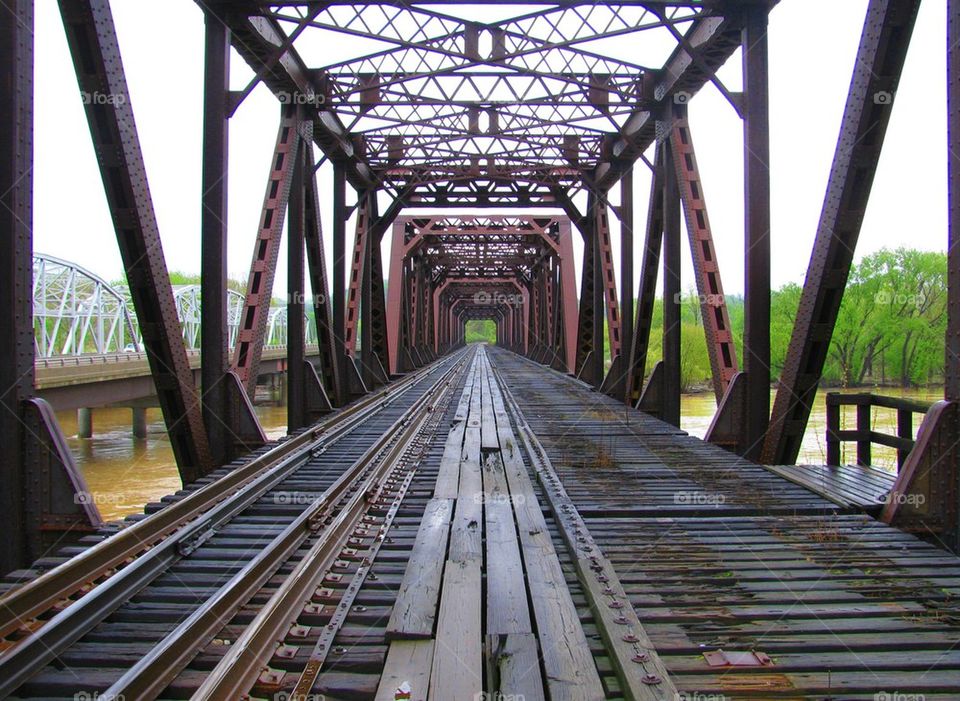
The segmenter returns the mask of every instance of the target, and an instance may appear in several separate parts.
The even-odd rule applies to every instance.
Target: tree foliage
[[[883,249],[864,258],[852,268],[831,342],[823,375],[823,384],[833,386],[851,386],[894,383],[904,386],[942,382],[946,317],[946,253],[899,248],[895,250]],[[681,301],[682,340],[681,381],[684,390],[709,384],[711,373],[696,291],[690,290]],[[789,283],[771,293],[771,368],[773,377],[777,377],[783,368],[802,291],[799,284]],[[726,300],[738,352],[742,363],[744,304],[742,297],[727,295]],[[647,368],[648,373],[661,356],[663,301],[658,299],[655,306]]]

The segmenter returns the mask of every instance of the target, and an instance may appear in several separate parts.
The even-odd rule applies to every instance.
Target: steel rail
[[[454,378],[463,372],[469,354],[463,354],[339,478],[250,562],[114,683],[106,693],[107,698],[156,698],[232,618],[234,614],[258,592],[272,575],[312,538],[317,538],[284,582],[196,693],[195,698],[241,698],[268,662],[292,617],[300,613],[304,601],[330,567],[360,521],[378,488],[428,420],[440,399],[450,393]]]
[[[51,608],[103,576],[108,577],[22,639],[17,641],[0,655],[0,696],[8,695],[40,668],[184,555],[189,553],[212,535],[215,530],[302,466],[313,452],[326,448],[395,401],[429,373],[436,371],[436,365],[432,365],[340,412],[322,425],[301,434],[129,528],[119,532],[74,558],[0,599],[4,614],[11,615],[0,627],[8,633],[24,625],[26,620]],[[126,565],[111,574],[111,568]]]

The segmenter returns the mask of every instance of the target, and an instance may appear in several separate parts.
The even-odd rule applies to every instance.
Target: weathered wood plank
[[[441,583],[454,504],[450,499],[433,499],[427,504],[422,520],[386,631],[387,639],[419,637],[428,638],[432,636],[436,619]]]
[[[427,701],[434,653],[434,640],[404,640],[391,643],[374,701],[395,701],[397,692],[404,684],[409,685],[411,693],[411,701]]]
[[[481,576],[480,563],[476,561],[464,562],[448,561],[445,569],[439,619],[430,682],[430,699],[443,700],[475,699],[482,691]]]
[[[482,382],[481,435],[482,433],[481,448],[485,451],[493,451],[499,449],[499,444],[491,392],[491,368],[485,353],[480,355],[479,363],[481,368]]]
[[[532,633],[527,600],[527,592],[516,529],[509,494],[506,490],[506,481],[499,454],[488,456],[484,468],[485,492],[485,527],[487,583],[486,612],[487,634]],[[502,489],[496,483],[502,481]]]
[[[531,634],[511,634],[507,635],[486,635],[485,654],[487,669],[488,689],[493,698],[520,699],[527,701],[543,701],[545,697],[538,656],[538,646],[536,636]]]
[[[505,449],[501,453],[512,499],[536,622],[551,701],[600,701],[605,695],[577,610],[566,584],[565,578],[511,427],[506,419],[497,422],[499,439]],[[498,386],[494,383],[491,387],[496,413],[504,419],[506,414]]]

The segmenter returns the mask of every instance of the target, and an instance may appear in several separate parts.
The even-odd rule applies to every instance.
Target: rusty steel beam
[[[724,296],[719,267],[694,147],[685,107],[674,121],[670,142],[686,224],[695,274],[702,318],[716,399],[721,402],[730,380],[738,371],[737,357],[728,310]]]
[[[620,285],[621,327],[620,378],[618,378],[618,386],[621,393],[617,398],[625,398],[627,370],[633,336],[635,307],[633,282],[634,274],[634,189],[633,168],[631,167],[624,172],[621,181],[621,202],[619,210],[619,216],[621,228],[621,258]]]
[[[597,239],[597,247],[599,267],[601,275],[600,280],[602,286],[608,340],[611,360],[617,358],[621,351],[621,322],[620,311],[617,295],[617,283],[611,243],[608,206],[605,192],[602,196],[598,196],[596,205],[593,210],[594,220],[593,232]]]
[[[386,345],[384,288],[381,259],[380,239],[372,229],[377,217],[376,193],[371,192],[367,196],[370,225],[367,231],[363,253],[360,308],[361,316],[361,368],[365,384],[371,388],[383,384],[389,379],[388,370],[389,359]]]
[[[870,0],[822,211],[799,306],[764,445],[762,460],[770,464],[793,464],[797,458],[828,352],[885,136],[920,0]],[[750,372],[745,348],[745,369]]]
[[[189,482],[205,474],[212,466],[200,402],[189,366],[177,314],[148,183],[112,14],[107,0],[60,0],[60,10],[81,91],[91,97],[84,106],[127,278],[171,443],[182,479]]]
[[[350,269],[345,322],[345,333],[344,340],[347,354],[351,357],[355,357],[356,353],[358,322],[360,318],[360,306],[362,285],[365,265],[367,260],[368,240],[370,236],[370,222],[372,218],[372,213],[370,207],[370,196],[366,193],[361,193],[356,208],[356,215],[354,243],[350,265]]]
[[[201,317],[201,384],[204,422],[208,437],[213,464],[220,465],[229,459],[233,432],[228,417],[228,400],[229,384],[223,380],[229,368],[229,343],[227,309],[228,173],[229,134],[228,112],[230,31],[225,25],[209,13],[205,13],[205,41],[201,220],[201,298],[203,302],[203,313]]]
[[[578,324],[575,368],[578,377],[591,384],[599,385],[601,379],[594,371],[595,365],[590,364],[596,346],[594,330],[594,316],[600,316],[595,307],[593,295],[595,271],[595,249],[593,235],[588,230],[588,235],[584,245],[579,298]]]
[[[949,195],[949,228],[947,236],[947,330],[944,377],[944,399],[955,402],[960,401],[960,0],[947,0],[947,184]]]
[[[662,245],[664,225],[664,193],[667,145],[663,143],[657,145],[652,176],[644,244],[638,287],[636,315],[633,328],[633,335],[630,341],[630,354],[624,367],[626,402],[636,408],[642,394],[646,375],[647,358],[656,300],[656,292]]]
[[[759,7],[746,10],[742,42],[744,89],[743,121],[744,133],[744,172],[745,222],[744,267],[745,272],[743,362],[745,376],[744,453],[745,458],[759,459],[770,416],[770,218],[769,76],[767,23],[768,11]]]
[[[284,44],[284,29],[273,19],[231,8],[230,4],[221,2],[203,2],[232,30],[233,47],[277,98],[286,104],[309,103],[321,93],[315,81],[315,76],[299,56],[294,47],[290,47],[277,59],[276,48]],[[336,115],[329,111],[322,111],[314,121],[313,139],[327,157],[343,171],[345,177],[355,188],[364,189],[375,186],[377,178],[356,148],[353,138]]]
[[[267,324],[284,219],[290,194],[300,138],[298,128],[300,120],[296,106],[282,106],[281,120],[269,174],[248,280],[246,296],[238,330],[232,366],[250,397],[254,395]]]
[[[353,361],[347,357],[344,341],[345,335],[345,303],[346,281],[345,277],[346,257],[346,221],[348,216],[346,206],[346,177],[343,167],[335,163],[333,170],[333,215],[332,244],[333,260],[331,285],[333,324],[333,334],[336,345],[336,362],[340,372],[339,385],[341,393],[337,398],[337,405],[343,405],[349,396],[348,372],[347,363]]]
[[[945,399],[954,402],[960,401],[960,0],[948,0],[948,16],[947,20],[948,36],[948,192],[949,201],[948,242],[948,291],[945,369]]]
[[[289,433],[307,425],[307,404],[305,360],[305,320],[304,316],[305,292],[304,280],[305,214],[305,179],[310,177],[306,171],[305,157],[308,144],[301,140],[291,155],[295,160],[288,206],[287,231],[287,428]]]
[[[716,16],[695,20],[685,34],[686,42],[698,50],[700,60],[694,60],[681,45],[676,48],[661,70],[656,73],[651,91],[659,99],[660,105],[673,105],[677,95],[682,94],[687,101],[698,92],[710,79],[713,74],[704,70],[715,72],[741,47],[742,12],[735,12],[726,17]],[[610,188],[621,176],[657,139],[657,110],[638,108],[626,121],[608,149],[609,155],[594,168],[590,178],[594,186],[603,190]],[[766,13],[776,2],[771,0],[760,0],[749,4]]]
[[[34,339],[32,299],[33,284],[32,241],[33,208],[34,0],[4,0],[0,15],[0,122],[3,126],[0,136],[0,291],[0,352],[4,360],[0,365],[0,440],[5,458],[0,463],[0,523],[4,536],[0,541],[0,568],[4,573],[27,563],[27,551],[25,547],[26,523],[23,500],[25,449],[22,402],[34,394]]]
[[[308,272],[312,294],[318,343],[319,373],[323,388],[329,400],[334,406],[339,406],[341,396],[340,379],[337,350],[338,346],[334,331],[322,228],[320,204],[316,178],[312,174],[315,169],[313,161],[312,149],[307,148],[305,155],[308,175],[303,182],[305,189],[305,228],[304,235],[308,266]]]
[[[679,428],[680,422],[681,367],[681,205],[673,153],[666,147],[663,198],[663,236],[662,251],[663,285],[662,380],[662,386],[658,388],[660,401],[660,419]]]
[[[560,316],[562,323],[561,337],[564,351],[563,356],[566,372],[573,374],[576,370],[577,336],[577,322],[578,314],[572,227],[570,221],[561,221],[558,230],[560,292],[559,299],[562,309]]]
[[[387,370],[392,374],[405,371],[400,369],[400,361],[401,347],[406,348],[405,329],[400,329],[408,315],[404,303],[406,282],[405,277],[405,231],[406,223],[402,221],[395,221],[392,226],[391,252],[389,270],[389,278],[390,284],[387,291],[387,318],[388,354],[389,364]]]

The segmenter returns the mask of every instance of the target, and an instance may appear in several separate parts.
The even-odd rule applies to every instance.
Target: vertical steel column
[[[34,52],[34,0],[4,0],[0,15],[0,146],[0,272],[0,358],[0,443],[3,447],[3,458],[0,462],[0,525],[4,534],[0,541],[0,567],[4,573],[22,564],[24,559],[24,478],[25,446],[21,402],[34,392],[34,335],[32,313],[33,114],[34,92],[33,74]]]
[[[205,29],[204,96],[201,215],[201,296],[203,307],[201,318],[201,385],[204,419],[213,465],[220,465],[229,459],[230,446],[228,397],[229,385],[224,381],[229,365],[229,343],[227,309],[227,283],[228,149],[229,119],[227,105],[229,86],[230,29],[210,12],[205,12]]]
[[[338,406],[344,404],[349,394],[346,349],[344,344],[345,332],[345,304],[346,282],[345,278],[346,254],[346,186],[345,173],[342,165],[334,163],[333,180],[333,264],[332,275],[333,325],[337,364],[340,373],[339,384],[341,394],[337,399]]]
[[[376,192],[370,194],[372,215],[370,239],[370,309],[369,313],[372,362],[379,382],[389,381],[389,340],[386,327],[387,321],[386,294],[383,272],[383,265],[381,248],[383,235],[389,224],[386,220],[380,225]],[[385,216],[391,217],[392,207]]]
[[[305,144],[305,163],[307,167],[305,181],[305,242],[316,324],[320,373],[328,398],[335,406],[339,406],[342,396],[340,389],[340,375],[337,351],[340,345],[334,332],[331,308],[330,289],[326,265],[318,190],[314,169],[312,147]]]
[[[621,353],[620,372],[624,374],[624,383],[628,367],[627,360],[630,355],[634,324],[634,291],[633,287],[634,265],[634,236],[633,171],[632,167],[624,172],[621,181],[621,202],[619,212],[621,228],[621,290],[620,297],[621,315]],[[626,386],[620,385],[624,391]]]
[[[558,234],[558,246],[560,250],[560,272],[561,302],[563,306],[562,323],[565,354],[564,359],[567,373],[577,373],[578,330],[577,326],[578,318],[578,312],[575,273],[575,263],[572,244],[573,238],[572,226],[569,220],[560,222]],[[520,327],[518,323],[518,334]]]
[[[154,211],[112,14],[107,0],[61,0],[60,9],[80,88],[88,95],[105,97],[88,101],[85,110],[132,297],[142,332],[159,400],[182,479],[187,483],[205,474],[212,467],[200,402],[188,361]]]
[[[767,6],[756,6],[746,10],[747,15],[742,35],[744,89],[745,259],[745,308],[743,365],[746,376],[746,400],[744,430],[744,456],[750,459],[759,458],[770,415],[770,184],[769,162],[770,158],[769,131]]]
[[[590,228],[591,238],[590,243],[592,255],[592,305],[593,311],[592,318],[592,342],[593,354],[590,359],[590,366],[589,375],[593,378],[591,383],[596,387],[600,386],[605,375],[604,311],[605,307],[605,294],[607,290],[604,275],[603,248],[601,242],[601,219],[605,220],[605,215],[601,217],[600,210],[606,208],[599,200],[599,195],[592,195],[592,201],[588,209],[590,213]]]
[[[665,146],[664,151],[663,230],[662,255],[663,273],[663,317],[662,350],[663,376],[661,418],[668,423],[680,427],[681,364],[681,306],[679,300],[681,292],[681,217],[679,193],[672,153]]]
[[[949,190],[948,267],[948,298],[945,364],[945,399],[956,402],[960,400],[960,0],[948,0],[948,93],[948,186]]]
[[[592,377],[591,354],[596,351],[593,331],[594,327],[594,317],[601,314],[602,306],[595,305],[594,295],[595,261],[595,249],[593,232],[589,230],[582,231],[584,242],[580,287],[577,340],[576,365],[576,372],[580,378],[594,385],[598,385],[603,377]],[[584,229],[588,226],[585,222]]]
[[[791,464],[796,461],[829,348],[890,117],[920,0],[871,0],[868,7],[817,233],[764,447],[763,462],[770,464]]]
[[[630,346],[629,362],[625,365],[627,404],[635,407],[640,399],[646,374],[646,363],[656,298],[656,290],[662,245],[664,224],[664,184],[666,143],[657,143],[649,201],[643,255],[638,286],[637,308],[632,338],[626,339]]]
[[[377,365],[381,363],[378,352],[375,324],[383,322],[382,297],[382,273],[379,285],[375,284],[375,278],[380,271],[378,262],[380,242],[371,229],[372,223],[376,216],[375,209],[375,192],[367,192],[364,197],[367,220],[362,255],[361,272],[360,318],[361,352],[361,371],[364,382],[368,388],[372,388],[385,381],[387,377],[380,377]],[[380,295],[379,306],[375,299]]]
[[[306,399],[304,299],[305,295],[304,280],[305,210],[305,179],[309,176],[306,171],[305,157],[309,144],[302,140],[293,154],[295,160],[290,197],[288,205],[287,234],[288,239],[287,322],[287,432],[301,428],[307,424]]]

